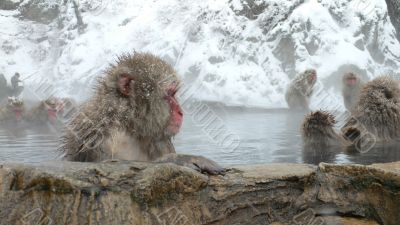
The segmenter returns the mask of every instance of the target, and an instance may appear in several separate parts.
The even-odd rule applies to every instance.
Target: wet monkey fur
[[[83,104],[69,124],[66,132],[63,137],[61,149],[65,154],[66,159],[71,161],[96,162],[113,159],[143,161],[172,162],[193,168],[201,172],[213,174],[224,174],[224,169],[211,160],[201,156],[181,155],[177,154],[171,140],[179,131],[183,120],[183,112],[177,99],[176,95],[180,82],[175,71],[169,64],[152,54],[137,53],[120,56],[115,64],[110,66],[106,72],[104,77],[100,79],[92,98]]]
[[[333,130],[334,123],[334,117],[328,113],[323,111],[317,111],[312,113],[306,117],[303,123],[302,134],[304,144],[318,145],[323,146],[330,145],[355,146],[360,150],[364,150],[362,148],[370,147],[369,143],[373,144],[378,143],[388,144],[400,140],[400,89],[399,82],[388,76],[381,76],[365,84],[360,93],[360,98],[351,116],[338,133]]]
[[[309,111],[309,99],[312,93],[317,80],[317,74],[316,70],[312,69],[308,69],[294,78],[289,85],[287,90],[285,94],[285,98],[288,105],[291,110]]]

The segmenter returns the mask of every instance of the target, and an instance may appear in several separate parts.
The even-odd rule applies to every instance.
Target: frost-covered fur
[[[363,150],[370,147],[376,143],[386,144],[394,141],[398,141],[400,137],[400,91],[399,82],[387,76],[381,76],[367,83],[362,89],[358,103],[355,111],[342,129],[340,135],[333,130],[334,121],[334,117],[328,113],[321,111],[314,112],[307,116],[303,124],[302,131],[303,143],[308,144],[326,146],[334,144],[339,145],[343,143],[346,145],[351,144]]]
[[[332,146],[339,146],[346,143],[344,139],[339,135],[335,132],[334,128],[333,128],[336,122],[334,116],[328,112],[322,111],[317,111],[315,112],[311,112],[305,119],[302,125],[302,130],[301,134],[305,145],[318,148],[322,148]]]
[[[296,76],[291,82],[289,86],[285,95],[285,98],[290,109],[299,110],[309,110],[309,99],[312,93],[313,93],[313,89],[316,82],[316,72],[314,69],[310,69]],[[314,75],[315,75],[315,79],[313,80],[309,79]]]
[[[100,161],[113,158],[123,154],[123,159],[139,160],[146,161],[155,159],[166,153],[175,153],[171,140],[172,136],[165,131],[170,119],[170,109],[164,98],[166,88],[172,85],[179,85],[179,81],[175,71],[170,65],[152,54],[136,53],[132,55],[124,55],[118,58],[117,63],[109,67],[104,77],[100,79],[94,96],[90,100],[83,104],[76,116],[71,121],[63,138],[61,149],[66,155],[67,159],[73,161]],[[128,88],[132,90],[128,96],[123,95],[118,85],[121,76],[127,76],[133,79]],[[129,150],[136,154],[128,154]]]
[[[368,82],[362,90],[360,95],[360,99],[354,114],[354,119],[358,122],[358,126],[364,126],[365,129],[373,134],[379,140],[386,141],[400,138],[400,91],[399,82],[388,76],[382,76]]]

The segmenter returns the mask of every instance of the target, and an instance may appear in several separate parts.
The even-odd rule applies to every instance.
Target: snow
[[[150,52],[163,58],[174,66],[187,87],[199,88],[196,98],[233,105],[269,108],[287,107],[283,97],[288,83],[293,76],[307,68],[317,68],[322,86],[337,99],[341,98],[336,84],[342,79],[335,72],[343,65],[355,65],[365,71],[369,79],[384,73],[399,74],[400,45],[395,36],[395,31],[387,15],[385,0],[370,1],[354,0],[307,0],[301,4],[299,0],[274,0],[256,1],[260,6],[267,4],[267,8],[254,18],[246,17],[242,11],[249,7],[240,0],[209,0],[195,1],[173,0],[154,1],[144,0],[129,1],[121,0],[89,0],[80,2],[83,20],[87,26],[84,33],[78,33],[72,5],[62,6],[60,19],[49,25],[42,24],[17,18],[18,11],[0,11],[0,22],[2,30],[0,34],[0,57],[6,60],[0,61],[0,71],[10,78],[17,70],[25,77],[36,73],[24,82],[26,86],[35,86],[41,80],[53,84],[57,94],[80,98],[89,96],[91,88],[79,88],[93,86],[96,77],[102,76],[102,72],[121,53],[136,51]],[[293,47],[283,48],[279,47],[283,39],[293,43]],[[365,48],[358,48],[355,44],[358,40]],[[383,53],[375,56],[373,50]]]

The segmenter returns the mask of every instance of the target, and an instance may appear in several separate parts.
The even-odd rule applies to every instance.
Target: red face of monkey
[[[57,111],[58,113],[57,106],[57,101],[54,99],[50,99],[45,102],[45,109],[47,112],[47,119],[51,122],[55,122],[57,119]]]
[[[352,86],[356,85],[357,83],[357,78],[353,77],[355,78],[348,78],[346,81],[347,85]]]
[[[21,108],[16,107],[12,110],[14,111],[15,119],[18,123],[19,122],[22,120],[23,109]]]
[[[344,83],[348,86],[353,86],[357,85],[359,81],[358,77],[354,74],[352,73],[348,73],[350,74],[346,74],[344,78]]]
[[[175,96],[177,91],[176,87],[172,87],[168,89],[164,98],[167,102],[170,108],[171,115],[169,124],[167,128],[167,132],[172,134],[174,135],[178,133],[182,125],[183,121],[183,113],[181,108]]]
[[[316,83],[317,79],[317,72],[313,69],[308,70],[306,71],[308,80],[308,83],[312,86]]]
[[[22,121],[23,117],[24,109],[24,105],[22,101],[20,100],[13,99],[9,99],[8,102],[8,106],[7,106],[12,113],[13,113],[15,121],[18,122]]]
[[[57,110],[53,108],[48,108],[47,111],[47,113],[49,121],[53,122],[56,121],[57,117]]]
[[[145,137],[150,137],[173,136],[177,134],[182,126],[183,118],[183,112],[179,103],[176,97],[176,93],[180,82],[175,72],[171,66],[165,62],[159,59],[149,55],[137,55],[137,56],[122,58],[120,62],[121,66],[114,69],[108,77],[106,85],[111,88],[117,87],[117,93],[127,98],[123,106],[117,108],[125,118],[129,120],[130,125],[138,135]]]

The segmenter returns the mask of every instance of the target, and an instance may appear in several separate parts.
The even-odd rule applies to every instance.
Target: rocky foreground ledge
[[[345,224],[360,225],[377,224],[400,225],[400,163],[378,164],[370,166],[322,164],[318,166],[295,164],[280,164],[249,166],[240,166],[233,168],[224,176],[205,176],[190,169],[170,164],[155,164],[124,162],[95,164],[63,162],[51,162],[39,166],[8,164],[0,166],[0,224],[49,225],[69,224],[76,225],[88,224],[117,225],[163,225],[222,224],[226,225],[277,224]]]

